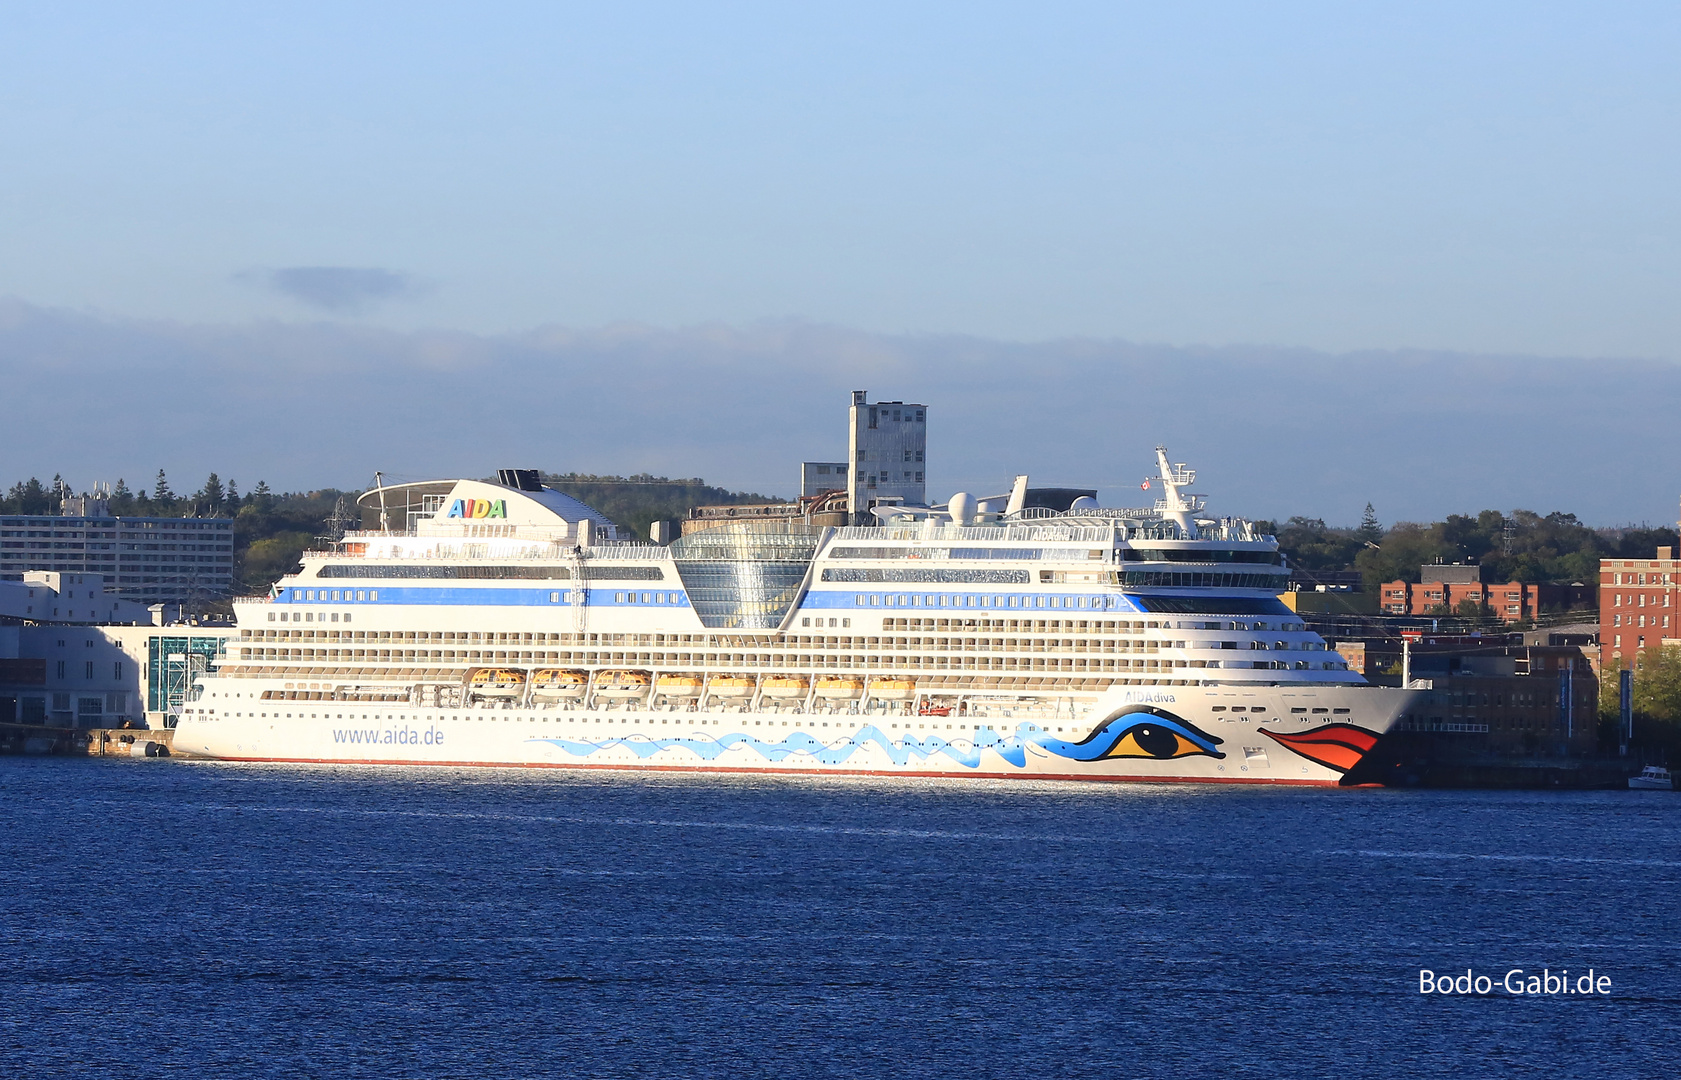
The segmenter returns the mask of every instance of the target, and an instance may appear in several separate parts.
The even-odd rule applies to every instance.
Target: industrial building
[[[848,486],[849,465],[844,462],[801,462],[800,498],[816,497],[832,491],[846,491]]]
[[[864,522],[870,508],[883,502],[897,502],[916,506],[927,505],[925,474],[927,405],[894,401],[868,403],[866,390],[853,391],[849,427],[849,460],[851,464],[845,483],[850,511],[855,521]]]
[[[681,523],[654,522],[654,542],[664,543],[675,537],[744,521],[784,521],[824,527],[878,523],[871,509],[882,505],[928,506],[926,472],[927,405],[895,401],[869,403],[866,390],[854,391],[849,412],[849,450],[851,462],[801,462],[800,497],[794,501],[693,507]],[[1060,487],[1026,487],[1022,508],[1067,512],[1078,498],[1095,499],[1097,489]]]

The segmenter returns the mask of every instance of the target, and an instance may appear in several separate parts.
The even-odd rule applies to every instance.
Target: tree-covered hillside
[[[709,485],[700,478],[674,479],[643,474],[626,477],[571,473],[555,474],[544,472],[542,478],[544,484],[580,500],[599,511],[621,527],[631,529],[639,538],[648,539],[650,522],[655,520],[684,518],[694,506],[778,502],[783,500],[752,493],[735,492]]]
[[[1368,591],[1385,580],[1419,581],[1420,566],[1438,561],[1481,564],[1484,582],[1578,582],[1591,585],[1596,583],[1600,558],[1652,558],[1658,546],[1678,544],[1675,528],[1592,528],[1579,522],[1574,514],[1555,512],[1543,516],[1527,510],[1501,511],[1485,510],[1475,515],[1449,515],[1445,521],[1430,523],[1399,522],[1386,529],[1370,511],[1360,528],[1330,527],[1321,519],[1294,517],[1280,523],[1262,522],[1260,527],[1276,534],[1292,565],[1309,571],[1358,570]]]

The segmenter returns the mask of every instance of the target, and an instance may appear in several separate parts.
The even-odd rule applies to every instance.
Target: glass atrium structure
[[[797,599],[824,528],[781,521],[734,523],[685,535],[671,544],[672,556],[696,614],[707,628],[740,629],[776,629]]]

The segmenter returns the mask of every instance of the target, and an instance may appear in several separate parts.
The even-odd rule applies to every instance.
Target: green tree
[[[661,519],[684,518],[693,506],[775,502],[780,501],[756,494],[730,491],[709,485],[699,478],[675,479],[640,473],[629,477],[580,474],[544,474],[542,478],[546,485],[585,502],[619,525],[642,537],[647,537],[650,522]]]
[[[50,494],[37,478],[32,477],[28,481],[15,484],[10,492],[9,500],[16,508],[16,512],[23,515],[40,515],[49,513]]]
[[[211,472],[202,488],[195,497],[198,501],[202,502],[209,511],[213,513],[221,508],[225,497],[224,489],[216,473]]]
[[[1634,708],[1638,714],[1670,726],[1681,725],[1681,646],[1668,646],[1659,649],[1643,651],[1636,669],[1634,692]]]
[[[1488,606],[1480,601],[1473,598],[1467,598],[1456,605],[1453,610],[1453,614],[1461,618],[1474,620],[1485,619],[1491,616],[1492,612]]]
[[[174,496],[167,481],[164,469],[159,469],[152,494],[152,499],[154,503],[166,505],[173,502]]]
[[[1348,567],[1362,543],[1352,529],[1329,527],[1322,519],[1294,516],[1281,525],[1270,522],[1257,522],[1257,530],[1263,533],[1275,535],[1292,568],[1310,571],[1341,570]]]
[[[1373,504],[1368,501],[1363,511],[1361,524],[1356,531],[1356,537],[1363,543],[1376,543],[1383,538],[1384,531],[1377,518]]]
[[[117,516],[133,516],[135,499],[124,479],[120,477],[112,491],[109,503],[110,512]]]
[[[1381,545],[1362,549],[1354,560],[1367,591],[1374,591],[1384,582],[1402,580],[1417,583],[1420,576],[1420,566],[1441,559],[1445,561],[1453,552],[1443,540],[1438,527],[1400,521],[1385,535]]]
[[[250,592],[266,591],[268,585],[297,567],[303,552],[311,546],[314,534],[304,531],[285,531],[250,542],[240,557],[239,576]]]
[[[1658,649],[1643,650],[1634,665],[1633,700],[1635,743],[1642,746],[1664,749],[1672,755],[1681,750],[1681,646],[1668,646]],[[1599,708],[1604,725],[1615,739],[1616,724],[1620,716],[1619,671],[1630,666],[1629,658],[1618,658],[1613,666],[1607,666],[1601,675]]]

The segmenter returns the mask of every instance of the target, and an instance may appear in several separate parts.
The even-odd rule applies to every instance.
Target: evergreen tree
[[[10,496],[17,506],[17,513],[25,515],[41,515],[49,513],[50,493],[37,478],[32,477],[26,482],[15,485]]]
[[[154,502],[165,504],[173,501],[174,497],[166,478],[164,469],[159,468],[152,496]]]
[[[1372,503],[1368,502],[1365,507],[1360,525],[1357,531],[1357,535],[1364,543],[1376,543],[1382,539],[1384,531],[1377,517]]]
[[[57,509],[61,500],[73,496],[74,492],[72,487],[64,481],[60,474],[55,473],[52,481],[50,490],[53,509]]]
[[[220,509],[224,501],[225,495],[222,485],[216,473],[211,472],[197,497],[205,504],[209,512],[213,513]]]
[[[257,512],[268,512],[272,507],[274,499],[272,494],[265,481],[259,480],[249,500],[249,505],[253,506]]]
[[[231,478],[227,484],[226,497],[224,503],[226,509],[230,516],[237,516],[241,503],[235,480]]]

